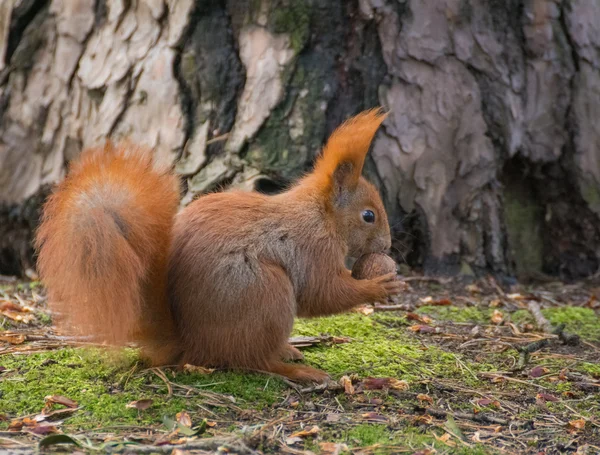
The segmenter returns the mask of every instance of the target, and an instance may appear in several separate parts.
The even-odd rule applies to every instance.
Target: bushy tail
[[[169,171],[158,169],[153,163],[151,153],[132,146],[107,144],[104,148],[91,149],[84,152],[72,166],[69,173],[46,203],[36,240],[39,275],[47,287],[50,307],[55,313],[55,321],[61,329],[81,335],[91,336],[95,341],[121,345],[132,342],[140,343],[156,365],[173,361],[177,350],[176,335],[166,296],[166,278],[172,227],[179,200],[178,178]]]

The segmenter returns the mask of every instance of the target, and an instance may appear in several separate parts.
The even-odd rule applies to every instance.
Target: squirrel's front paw
[[[396,273],[394,272],[369,280],[372,284],[373,283],[378,290],[376,300],[384,300],[388,298],[399,294],[405,288],[405,284],[397,279]]]

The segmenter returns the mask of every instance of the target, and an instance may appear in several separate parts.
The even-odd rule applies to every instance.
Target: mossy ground
[[[259,374],[220,371],[204,374],[147,369],[133,348],[116,353],[94,348],[36,346],[36,341],[5,347],[0,356],[0,409],[6,420],[0,424],[5,431],[12,420],[40,414],[47,396],[60,394],[78,402],[79,410],[60,418],[62,433],[85,435],[98,444],[107,438],[152,443],[168,434],[162,417],[173,418],[182,411],[189,413],[194,424],[209,420],[208,435],[237,434],[250,439],[255,448],[265,453],[279,452],[282,448],[307,453],[329,453],[323,443],[345,444],[352,453],[407,453],[435,449],[440,453],[489,454],[501,451],[512,453],[537,453],[540,444],[555,448],[559,452],[588,444],[591,451],[600,442],[600,366],[600,322],[597,309],[576,304],[546,308],[544,314],[553,324],[566,323],[566,330],[580,335],[585,342],[571,348],[551,339],[549,346],[533,353],[521,370],[514,369],[520,355],[514,347],[526,345],[540,334],[526,328],[534,322],[527,310],[500,306],[505,321],[494,325],[490,321],[496,307],[488,305],[495,297],[485,293],[463,299],[472,302],[469,307],[458,299],[449,306],[422,306],[413,313],[399,312],[351,313],[333,317],[298,321],[293,335],[350,337],[347,343],[323,343],[303,349],[306,363],[328,371],[335,380],[351,375],[357,391],[352,394],[339,390],[301,392],[278,378]],[[405,380],[409,390],[390,388],[382,390],[360,390],[367,377]],[[438,292],[425,285],[415,284],[403,300],[415,304],[424,296]],[[318,434],[289,442],[292,433],[318,425]],[[28,330],[47,328],[47,318],[41,310]],[[139,399],[152,399],[151,407],[142,411],[125,406]],[[458,436],[442,413],[457,413]],[[34,443],[39,436],[15,435],[22,443]],[[529,375],[536,366],[545,368],[540,378]],[[438,330],[421,332],[413,329],[421,324]],[[584,419],[584,428],[571,427],[569,422]],[[4,321],[4,329],[14,330],[19,324]],[[510,324],[520,329],[521,337],[516,336]],[[264,431],[277,421],[277,430]],[[512,422],[511,431],[501,421]],[[581,292],[581,302],[590,296]]]

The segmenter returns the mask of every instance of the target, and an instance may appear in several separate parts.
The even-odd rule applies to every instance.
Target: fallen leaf
[[[409,331],[410,330],[417,333],[439,333],[440,329],[436,327],[432,327],[427,325],[414,325],[409,327]]]
[[[29,428],[29,432],[39,435],[44,435],[55,434],[59,432],[58,428],[57,428],[53,425],[45,424],[41,424],[43,425],[37,425],[34,427]]]
[[[6,317],[17,322],[21,322],[27,324],[31,322],[36,318],[33,314],[24,314],[23,312],[6,310],[7,311],[1,311],[0,314],[1,314]]]
[[[421,322],[425,324],[429,324],[433,322],[432,318],[426,315],[421,315],[414,313],[407,313],[405,316],[407,320],[413,320]]]
[[[47,396],[45,397],[45,401],[46,405],[59,404],[67,407],[68,408],[75,408],[79,405],[75,401],[69,398],[59,395],[53,395],[51,396]]]
[[[435,438],[439,441],[444,443],[445,444],[450,447],[455,447],[456,445],[456,443],[452,441],[450,441],[450,439],[452,435],[448,433],[446,433],[443,435],[438,437],[434,432],[434,434]]]
[[[329,413],[328,413],[326,417],[326,421],[329,422],[337,422],[341,420],[341,414]]]
[[[427,403],[433,404],[433,400],[429,395],[420,393],[417,395],[417,399],[420,401],[429,402]]]
[[[344,376],[339,381],[340,385],[344,387],[345,394],[352,395],[355,393],[355,389],[353,385],[352,386],[352,381],[349,376]]]
[[[409,386],[407,382],[403,380],[399,380],[395,378],[366,378],[362,383],[363,387],[368,390],[372,390],[391,389],[403,391],[408,390]]]
[[[485,398],[483,398],[476,401],[476,404],[482,407],[491,407],[500,408],[500,403],[496,400],[489,399]]]
[[[441,298],[443,299],[434,300],[429,303],[429,305],[440,306],[447,306],[452,305],[452,301],[446,298]]]
[[[503,303],[501,300],[497,299],[494,299],[490,301],[489,306],[493,308],[495,308],[499,307],[503,305]]]
[[[360,305],[362,306],[355,307],[354,311],[358,313],[360,313],[366,316],[367,316],[373,313],[374,312],[374,308],[370,305]]]
[[[368,421],[375,422],[386,422],[387,418],[383,415],[372,412],[371,412],[361,414],[362,418]]]
[[[465,287],[466,290],[472,293],[481,293],[482,291],[480,287],[475,284],[470,284]]]
[[[586,424],[586,421],[583,419],[577,419],[579,420],[575,420],[569,421],[569,426],[573,428],[574,429],[580,430],[584,428]]]
[[[0,335],[0,341],[2,341],[15,345],[21,344],[26,340],[26,336],[22,334],[12,333],[5,333],[2,335]]]
[[[53,434],[55,435],[48,436],[44,438],[39,442],[38,446],[41,448],[46,447],[57,444],[74,444],[80,447],[81,443],[78,440],[70,436],[63,434]]]
[[[147,409],[153,404],[153,400],[149,399],[143,399],[139,400],[136,400],[131,402],[126,405],[126,408],[133,408],[139,410],[143,410]]]
[[[530,377],[534,378],[538,378],[545,375],[545,374],[549,373],[550,369],[541,366],[537,366],[530,370],[529,375]]]
[[[481,443],[483,442],[480,437],[480,433],[481,432],[477,431],[471,436],[471,441],[477,443]]]
[[[514,300],[523,300],[527,298],[527,296],[523,296],[522,294],[518,293],[513,293],[507,295],[508,298]]]
[[[30,310],[15,303],[7,300],[2,300],[4,301],[0,301],[0,311],[4,311],[23,312],[29,312]]]
[[[557,402],[561,400],[553,395],[545,393],[538,393],[536,396],[536,398],[544,402]]]
[[[413,419],[414,423],[430,425],[433,421],[433,417],[430,415],[419,415],[421,416],[417,416]]]
[[[290,438],[303,438],[316,435],[319,433],[320,429],[318,426],[314,425],[309,429],[300,430],[300,431],[290,434]]]
[[[192,422],[191,418],[187,412],[183,411],[176,414],[176,419],[178,423],[186,427],[191,428],[192,424]]]
[[[583,430],[585,427],[585,420],[581,419],[577,419],[579,420],[573,420],[569,421],[569,426],[578,430]]]
[[[322,442],[318,444],[322,455],[338,455],[342,452],[347,452],[349,447],[345,444],[341,443],[326,442]]]
[[[495,324],[499,324],[503,321],[504,315],[502,312],[496,309],[493,313],[491,317],[491,322]]]
[[[189,364],[185,364],[183,368],[184,371],[189,373],[204,374],[210,374],[216,370],[214,369],[206,368],[201,366],[197,366]]]

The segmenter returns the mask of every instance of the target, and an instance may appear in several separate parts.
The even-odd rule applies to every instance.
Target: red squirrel
[[[377,190],[360,175],[371,141],[386,115],[377,109],[360,113],[333,132],[311,171],[283,193],[269,196],[254,192],[228,191],[201,196],[178,213],[179,180],[171,170],[156,167],[149,152],[130,145],[110,145],[84,151],[46,203],[36,240],[39,273],[48,290],[49,303],[57,315],[57,323],[110,344],[138,343],[154,365],[185,364],[264,371],[300,381],[324,381],[329,377],[325,372],[303,364],[284,362],[302,359],[302,353],[287,343],[295,317],[316,317],[342,312],[362,303],[381,301],[401,290],[394,272],[374,279],[356,280],[345,266],[345,258],[390,249],[391,240],[387,216]]]

